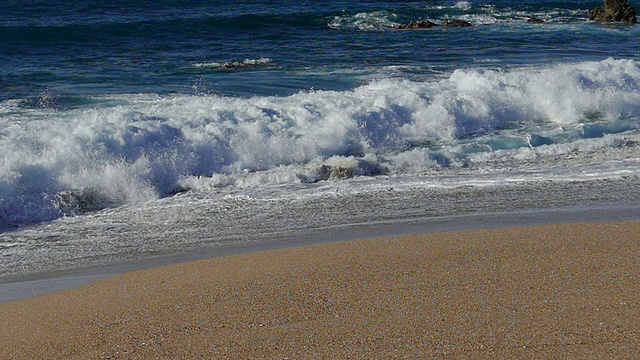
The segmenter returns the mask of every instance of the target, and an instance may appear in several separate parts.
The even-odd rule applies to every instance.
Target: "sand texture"
[[[0,304],[0,359],[333,359],[444,358],[511,358],[640,359],[640,221],[629,221],[466,231],[341,242],[232,256],[128,273],[101,280],[89,285],[36,298]]]

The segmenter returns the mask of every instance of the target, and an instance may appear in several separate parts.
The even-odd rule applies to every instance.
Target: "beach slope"
[[[640,331],[637,326],[640,315],[640,221],[624,221],[503,228],[381,238],[323,244],[229,256],[121,274],[77,288],[40,297],[0,304],[0,359],[55,359],[292,358],[415,358],[451,356],[461,358],[640,358]]]

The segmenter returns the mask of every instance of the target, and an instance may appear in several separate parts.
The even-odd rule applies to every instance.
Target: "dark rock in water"
[[[405,24],[398,26],[398,29],[416,29],[431,28],[439,25],[437,25],[437,24],[427,20],[420,20],[416,21],[412,21],[408,24]]]
[[[466,21],[458,19],[444,19],[442,25],[444,27],[469,27],[473,26],[472,24]]]
[[[604,0],[604,7],[599,7],[594,9],[589,12],[589,19],[594,21],[603,22],[621,22],[636,23],[636,11],[634,7],[628,4],[628,0]]]
[[[322,166],[318,175],[318,180],[331,180],[353,178],[356,174],[356,168],[338,166],[322,165]]]
[[[412,21],[408,24],[405,24],[398,26],[398,29],[418,29],[431,28],[439,25],[428,20],[419,20],[417,21]],[[474,25],[466,21],[458,19],[444,19],[442,25],[444,27],[470,27]]]
[[[246,64],[239,62],[228,62],[221,65],[221,68],[226,69],[235,69],[237,68],[246,66]]]
[[[360,158],[349,157],[345,158],[341,157],[335,157],[329,159],[320,167],[315,175],[305,176],[302,179],[303,182],[311,183],[326,180],[335,180],[352,178],[356,176],[375,176],[387,174],[389,170],[385,166],[378,163],[374,160],[368,160]]]
[[[545,23],[545,20],[539,19],[541,18],[532,17],[527,20],[528,23]]]

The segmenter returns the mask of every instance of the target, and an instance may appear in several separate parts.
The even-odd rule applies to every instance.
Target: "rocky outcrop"
[[[400,29],[416,29],[431,28],[439,25],[437,25],[437,24],[427,20],[419,20],[417,21],[412,21],[408,24],[401,25],[397,28]]]
[[[398,29],[420,29],[431,28],[439,25],[429,20],[419,20],[417,21],[412,21],[408,24],[403,24],[398,26]],[[444,28],[451,27],[470,27],[474,25],[466,21],[458,19],[445,19],[442,21],[442,25]]]
[[[444,19],[442,25],[442,26],[446,28],[449,27],[469,27],[473,26],[472,24],[466,21],[458,19]]]
[[[603,22],[621,22],[636,23],[636,11],[634,7],[628,4],[628,0],[604,0],[604,7],[599,7],[594,9],[589,12],[589,19],[594,21]]]

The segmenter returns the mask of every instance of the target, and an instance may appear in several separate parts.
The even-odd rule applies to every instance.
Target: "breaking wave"
[[[501,169],[518,167],[534,162],[537,167],[552,167],[587,153],[598,153],[596,161],[605,161],[612,152],[638,148],[640,121],[640,68],[636,61],[608,59],[604,61],[515,69],[509,71],[460,69],[446,77],[418,82],[400,78],[378,80],[349,91],[307,91],[284,97],[233,98],[214,95],[114,95],[91,99],[94,105],[68,110],[27,106],[20,100],[5,101],[0,104],[0,225],[5,226],[48,220],[114,206],[138,203],[192,189],[250,188],[266,185],[340,180],[349,177],[389,174],[416,174],[458,168],[482,173],[494,165]]]

